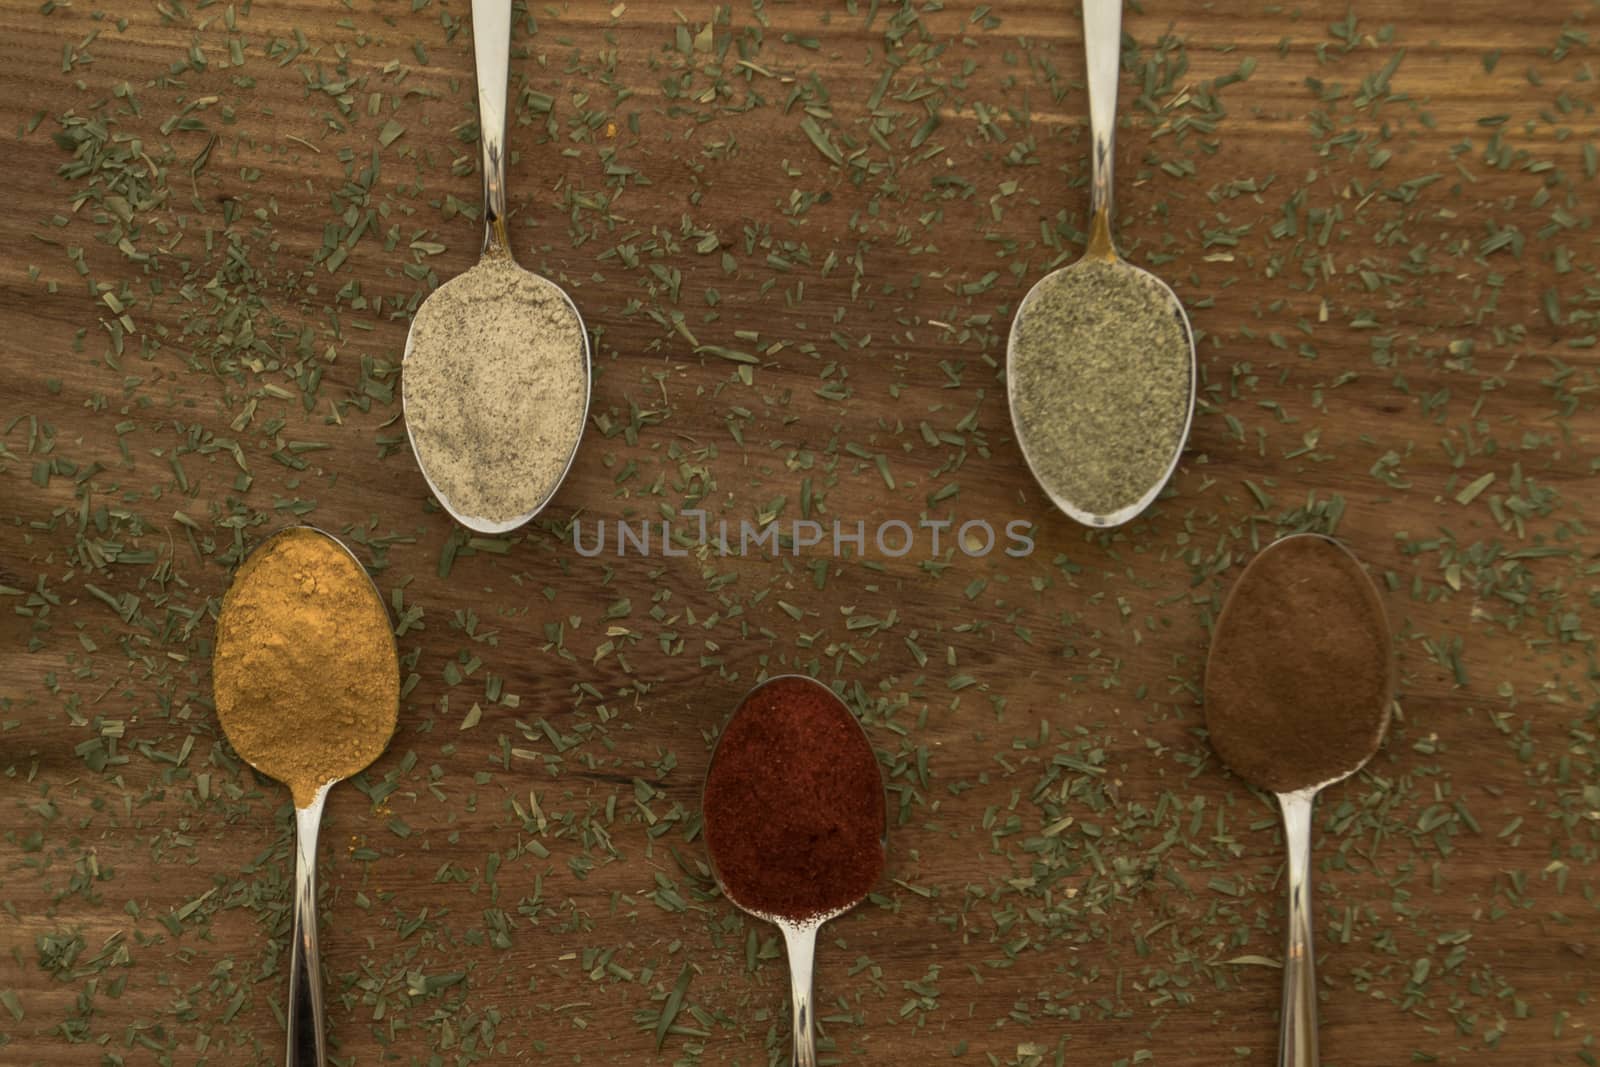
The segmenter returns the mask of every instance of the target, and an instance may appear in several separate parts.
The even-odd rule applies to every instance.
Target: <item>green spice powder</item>
[[[1107,515],[1137,504],[1152,486],[1162,482],[1183,442],[1190,407],[1191,361],[1188,335],[1161,283],[1124,265],[1088,259],[1044,278],[1021,304],[1014,323],[1008,373],[1013,418],[1020,443],[1037,478],[1051,496],[1092,514]]]

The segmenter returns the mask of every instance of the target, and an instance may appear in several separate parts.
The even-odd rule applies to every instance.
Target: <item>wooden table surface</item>
[[[462,1],[106,4],[2,0],[0,98],[8,140],[0,281],[0,1063],[23,1064],[281,1063],[292,827],[286,791],[242,768],[215,728],[207,658],[218,599],[242,550],[296,518],[342,534],[391,600],[408,684],[397,739],[368,774],[333,791],[321,840],[328,1027],[341,1064],[787,1062],[786,982],[778,940],[715,895],[698,830],[698,795],[711,739],[738,696],[766,672],[805,670],[843,688],[879,750],[892,796],[891,875],[869,903],[826,929],[817,982],[828,1062],[1219,1065],[1273,1063],[1282,925],[1281,840],[1273,809],[1208,755],[1198,694],[1209,623],[1242,563],[1282,531],[1336,530],[1382,581],[1401,660],[1399,714],[1382,754],[1319,805],[1317,852],[1322,1044],[1326,1066],[1594,1064],[1600,961],[1596,675],[1597,125],[1600,12],[1592,3],[1154,4],[1129,12],[1116,194],[1122,246],[1175,284],[1200,334],[1201,410],[1170,490],[1140,521],[1092,535],[1052,511],[1025,470],[1006,415],[1003,338],[1026,286],[1080,249],[1087,203],[1081,41],[1076,13],[1061,4],[578,4],[517,9],[510,178],[516,254],[569,287],[597,339],[592,419],[571,477],[542,521],[507,539],[466,540],[430,500],[403,436],[396,366],[417,300],[472,262],[480,240],[470,32]],[[1021,559],[919,544],[908,556],[578,554],[571,530],[698,509],[727,520],[1033,522],[1034,551]]]

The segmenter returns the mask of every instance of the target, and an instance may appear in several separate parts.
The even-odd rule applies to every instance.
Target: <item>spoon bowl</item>
[[[713,847],[707,849],[712,874],[723,896],[746,913],[776,925],[784,936],[791,986],[793,1067],[815,1067],[817,1061],[814,1026],[813,985],[816,937],[822,925],[859,905],[871,890],[866,888],[850,899],[797,918],[740,897],[724,878]],[[805,675],[787,674],[772,677],[749,690],[736,706],[734,721],[762,691],[777,686],[798,686],[808,688],[835,705],[843,720],[848,720],[866,752],[871,753],[870,738],[833,689]],[[713,810],[705,803],[721,751],[730,730],[726,729],[713,752],[702,799],[702,812]],[[887,805],[876,841],[879,857],[879,878],[887,859]],[[881,771],[878,771],[878,788],[882,790]]]
[[[1038,484],[1056,508],[1081,525],[1099,528],[1115,527],[1127,523],[1146,510],[1163,489],[1178,464],[1192,425],[1196,393],[1196,361],[1192,328],[1185,309],[1174,291],[1156,275],[1122,259],[1109,244],[1103,252],[1090,251],[1083,257],[1042,277],[1027,293],[1014,316],[1008,341],[1008,403],[1012,425],[1018,428],[1016,439],[1024,459]],[[1134,502],[1102,512],[1091,508],[1074,499],[1050,477],[1040,455],[1041,444],[1035,435],[1023,429],[1029,422],[1021,408],[1027,402],[1018,385],[1018,368],[1022,350],[1017,341],[1021,325],[1033,305],[1050,298],[1050,293],[1072,272],[1088,270],[1100,265],[1107,265],[1136,283],[1156,289],[1164,296],[1166,311],[1174,317],[1182,333],[1188,355],[1187,390],[1182,426],[1163,468]]]
[[[317,923],[316,848],[326,795],[334,784],[364,769],[379,757],[391,740],[398,718],[398,656],[386,604],[362,564],[339,539],[315,527],[300,524],[276,531],[255,548],[244,562],[224,598],[218,618],[218,650],[234,639],[227,636],[232,612],[251,609],[238,607],[234,592],[257,581],[282,583],[299,578],[293,573],[260,577],[245,568],[286,537],[315,537],[340,551],[363,577],[377,615],[365,621],[372,623],[381,617],[388,663],[394,666],[394,705],[392,713],[374,722],[388,726],[384,734],[364,736],[354,757],[347,739],[332,755],[324,772],[308,776],[312,782],[289,781],[264,738],[237,725],[230,731],[230,716],[219,714],[224,732],[240,757],[265,775],[282,780],[290,786],[295,806],[295,881],[290,969],[290,993],[286,1024],[287,1067],[325,1067],[327,1061],[324,1007],[321,986]],[[226,678],[213,677],[220,710],[227,687],[240,680],[230,675]],[[280,635],[280,642],[299,635]]]
[[[457,523],[479,534],[498,535],[517,529],[537,517],[554,497],[576,461],[578,440],[574,438],[564,465],[541,500],[512,517],[498,519],[472,513],[455,503],[430,473],[429,452],[426,446],[419,443],[411,410],[415,403],[405,385],[406,377],[402,374],[402,410],[408,440],[429,490]],[[570,296],[552,281],[515,263],[509,250],[498,252],[491,250],[486,255],[504,255],[514,264],[517,271],[550,287],[558,293],[581,338],[583,391],[578,423],[580,428],[586,423],[592,395],[592,360],[589,336],[582,318]],[[414,366],[415,325],[408,334],[403,357],[403,367]],[[443,286],[427,299],[434,299]]]
[[[1183,305],[1169,285],[1150,272],[1125,261],[1117,253],[1111,234],[1112,167],[1121,46],[1121,0],[1083,0],[1083,19],[1089,95],[1092,148],[1091,218],[1089,242],[1079,261],[1054,271],[1037,281],[1019,305],[1011,325],[1007,349],[1007,389],[1010,414],[1024,461],[1052,503],[1070,518],[1086,526],[1104,528],[1124,524],[1142,513],[1166,485],[1179,461],[1192,424],[1197,372],[1193,332]],[[1030,349],[1019,342],[1030,312],[1043,305],[1074,271],[1109,270],[1122,287],[1152,289],[1147,305],[1150,316],[1172,315],[1181,333],[1182,344],[1165,355],[1185,362],[1187,393],[1180,426],[1151,426],[1151,418],[1167,419],[1170,413],[1145,411],[1131,427],[1131,433],[1151,434],[1153,429],[1177,430],[1170,452],[1159,466],[1140,463],[1141,484],[1148,477],[1146,488],[1131,501],[1109,507],[1095,506],[1058,483],[1041,457],[1048,445],[1034,431],[1025,408],[1032,399],[1024,379]],[[1053,427],[1041,426],[1038,434],[1049,435]],[[1136,402],[1130,391],[1127,404]]]
[[[478,533],[493,535],[509,532],[535,518],[554,497],[574,463],[591,400],[593,370],[589,334],[573,300],[557,283],[515,264],[506,227],[505,141],[511,17],[511,0],[472,0],[472,22],[484,190],[485,235],[481,261],[473,271],[501,258],[522,275],[558,295],[581,344],[582,401],[577,412],[577,430],[568,447],[564,465],[544,492],[514,514],[479,514],[445,492],[429,462],[441,460],[426,441],[419,441],[415,426],[413,398],[409,386],[417,359],[426,357],[416,348],[416,323],[430,303],[435,303],[452,282],[447,282],[426,299],[414,318],[404,348],[401,399],[408,440],[430,491],[457,523]],[[475,313],[494,316],[495,309],[478,308]]]

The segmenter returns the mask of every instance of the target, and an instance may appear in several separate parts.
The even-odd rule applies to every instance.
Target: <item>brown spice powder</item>
[[[1300,534],[1276,542],[1254,560],[1232,589],[1214,632],[1204,683],[1205,717],[1212,747],[1234,772],[1260,788],[1281,793],[1323,784],[1354,770],[1376,751],[1386,726],[1394,672],[1389,628],[1379,596],[1357,560],[1330,538]]]
[[[262,772],[290,787],[297,808],[308,805],[322,785],[363,771],[385,750],[398,718],[399,666],[388,613],[360,565],[337,541],[309,527],[292,527],[270,537],[243,562],[223,599],[213,659],[213,697],[221,726],[237,754]]]

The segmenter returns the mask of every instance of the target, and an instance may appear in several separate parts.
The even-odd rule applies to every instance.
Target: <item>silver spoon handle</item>
[[[287,1067],[326,1067],[326,1045],[318,943],[316,856],[319,827],[328,786],[323,786],[308,806],[296,809],[296,856],[289,1000],[287,1019]]]
[[[472,16],[484,192],[485,251],[504,248],[506,244],[505,225],[506,204],[504,148],[505,144],[511,15],[511,0],[472,0]]]
[[[1083,21],[1092,145],[1091,226],[1091,250],[1111,252],[1109,225],[1112,206],[1113,155],[1120,65],[1122,0],[1083,0]],[[1102,238],[1107,246],[1103,250],[1095,247]]]
[[[1278,1067],[1319,1067],[1315,971],[1315,946],[1312,924],[1311,893],[1311,851],[1312,819],[1315,791],[1309,789],[1279,795],[1287,841],[1288,929],[1283,964],[1283,980]]]
[[[793,1067],[817,1067],[812,999],[815,947],[819,923],[780,923],[784,934],[791,981],[793,1049]]]

